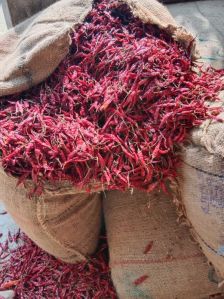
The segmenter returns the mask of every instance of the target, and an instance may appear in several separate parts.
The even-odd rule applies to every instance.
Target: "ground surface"
[[[178,23],[182,25],[190,31],[196,38],[199,50],[201,55],[202,61],[213,66],[217,68],[224,68],[224,0],[211,0],[207,1],[197,1],[185,3],[167,5],[172,15],[174,16]]]

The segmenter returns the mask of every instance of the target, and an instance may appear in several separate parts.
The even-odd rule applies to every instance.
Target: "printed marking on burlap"
[[[216,214],[222,221],[224,223],[223,215],[224,213],[223,208],[224,210],[224,178],[210,175],[210,174],[198,171],[197,172],[199,187],[199,189],[201,193],[200,196],[201,203],[201,207],[204,212],[204,213],[209,214],[210,212],[214,212],[214,210],[211,211],[211,208],[215,208],[215,212]]]
[[[217,219],[216,223],[217,223],[215,228],[217,236],[219,240],[219,246],[217,249],[217,254],[224,257],[224,235],[223,231],[224,219],[224,178],[215,176],[204,172],[197,171],[199,194],[201,204],[201,208],[203,212],[207,215]]]

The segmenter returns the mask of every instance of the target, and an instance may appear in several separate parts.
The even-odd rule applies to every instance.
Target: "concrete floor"
[[[1,239],[0,237],[0,242],[4,242],[7,238],[9,230],[12,234],[17,232],[18,231],[18,227],[10,216],[11,215],[7,214],[2,215],[3,212],[4,214],[5,209],[3,204],[1,202],[0,205],[0,234],[2,234]]]
[[[6,26],[3,10],[0,2],[0,34],[4,33],[7,29],[7,24]]]
[[[174,16],[178,23],[182,25],[190,31],[196,38],[198,46],[201,56],[201,60],[207,64],[209,64],[216,68],[224,68],[224,0],[208,0],[206,1],[197,1],[185,3],[175,4],[168,5],[168,8],[173,16]]]
[[[0,34],[2,34],[8,30],[8,28],[12,27],[12,25],[11,20],[7,3],[7,0],[0,0]]]

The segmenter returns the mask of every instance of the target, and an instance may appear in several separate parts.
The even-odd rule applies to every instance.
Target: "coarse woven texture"
[[[70,40],[69,39],[69,33],[72,27],[77,23],[82,21],[84,16],[88,13],[91,8],[91,1],[69,1],[60,1],[53,5],[12,29],[0,37],[0,67],[3,71],[0,76],[0,95],[11,94],[27,89],[45,79],[53,71],[68,52]]]
[[[193,144],[200,147],[201,146],[205,148],[208,152],[215,155],[219,155],[220,157],[224,158],[224,122],[218,122],[210,120],[207,120],[203,122],[201,126],[192,130],[191,137],[190,137]],[[222,90],[220,93],[220,102],[216,103],[216,107],[218,104],[220,107],[224,107],[223,102],[224,104],[224,93]],[[220,119],[224,120],[224,114],[223,112],[219,115]],[[224,83],[224,77],[223,79],[223,85]]]
[[[8,212],[23,231],[40,247],[52,255],[68,263],[74,263],[81,260],[85,260],[86,257],[94,252],[98,243],[99,234],[101,227],[101,195],[98,193],[88,193],[76,189],[72,186],[65,183],[46,186],[44,191],[40,197],[35,197],[30,200],[26,196],[30,189],[29,182],[25,184],[27,189],[23,186],[17,186],[17,179],[6,175],[2,168],[0,171],[0,197],[3,201]]]
[[[184,205],[185,213],[188,220],[193,229],[193,233],[203,250],[208,259],[214,266],[222,277],[224,279],[224,233],[223,229],[224,223],[224,203],[223,199],[224,189],[224,161],[222,156],[211,154],[203,147],[192,145],[185,146],[182,157],[183,161],[180,171],[180,180],[179,178],[181,200]]]
[[[115,191],[108,191],[104,200],[104,209],[109,249],[112,279],[120,299],[142,298],[153,299],[196,299],[209,298],[209,295],[219,293],[217,284],[208,280],[209,267],[202,253],[197,245],[192,242],[191,236],[186,226],[178,225],[176,221],[177,215],[175,211],[175,207],[166,195],[161,193],[147,194],[143,192],[135,191],[132,196],[129,192],[122,193]]]
[[[61,0],[29,19],[10,30],[0,38],[0,66],[1,70],[0,79],[0,96],[12,94],[23,91],[37,84],[45,79],[51,74],[68,52],[70,43],[69,33],[76,25],[81,23],[92,8],[92,1],[88,0],[84,1],[78,0]],[[193,43],[193,37],[183,28],[178,26],[166,8],[155,0],[122,0],[121,2],[129,4],[133,14],[141,18],[143,22],[151,23],[157,25],[161,28],[166,30],[173,36],[175,40],[179,41],[187,47]]]

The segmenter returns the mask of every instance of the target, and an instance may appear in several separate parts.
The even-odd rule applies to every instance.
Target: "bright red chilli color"
[[[138,286],[138,285],[142,284],[145,280],[149,278],[149,276],[147,275],[143,275],[134,281],[134,285]]]
[[[42,250],[38,247],[27,237],[23,234],[17,234],[9,237],[5,244],[0,244],[0,290],[14,289],[17,299],[44,299],[75,299],[116,299],[117,296],[111,280],[108,262],[108,257],[107,246],[105,242],[105,238],[103,238],[100,246],[96,254],[87,261],[78,263],[73,265],[64,263],[59,261]],[[18,242],[23,244],[18,247]]]
[[[224,72],[211,69],[204,71],[200,67],[198,73],[192,70],[194,65],[188,52],[170,37],[154,26],[143,23],[132,15],[127,6],[117,1],[102,0],[96,3],[84,22],[71,35],[72,42],[70,52],[54,72],[46,81],[24,93],[1,99],[0,110],[0,147],[2,164],[6,172],[19,177],[21,182],[28,178],[35,182],[40,192],[44,181],[70,180],[75,186],[87,188],[88,184],[94,181],[108,189],[124,189],[132,187],[150,191],[157,186],[164,187],[164,182],[176,176],[176,167],[179,160],[177,146],[185,140],[190,129],[199,125],[205,118],[214,118],[219,113],[218,108],[208,109],[205,104],[207,100],[218,101],[218,93],[223,87],[221,76]]]

